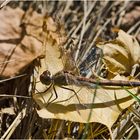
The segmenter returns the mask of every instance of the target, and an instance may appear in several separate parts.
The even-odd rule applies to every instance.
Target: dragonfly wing
[[[73,52],[69,50],[62,49],[62,58],[61,56],[64,67],[63,70],[66,71],[72,72],[74,74],[79,75],[79,70],[77,66],[76,67],[76,62],[74,60]]]
[[[45,62],[48,68],[48,69],[51,73],[53,75],[59,71],[61,71],[63,68],[63,63],[61,59],[59,58],[60,56],[60,51],[58,46],[49,44],[50,43],[47,43],[46,48],[46,55]]]

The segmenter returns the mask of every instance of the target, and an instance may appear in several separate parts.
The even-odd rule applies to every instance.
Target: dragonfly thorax
[[[40,76],[40,80],[43,84],[48,85],[49,85],[53,82],[52,81],[51,73],[47,70],[43,72]]]

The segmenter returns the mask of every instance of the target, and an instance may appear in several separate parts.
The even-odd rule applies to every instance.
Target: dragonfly
[[[37,112],[40,117],[48,119],[52,118],[57,119],[68,120],[72,121],[85,123],[86,122],[97,122],[108,125],[108,119],[111,125],[113,122],[112,118],[117,117],[121,111],[131,105],[134,101],[128,92],[121,87],[128,89],[136,95],[138,95],[138,88],[132,88],[135,87],[140,86],[140,81],[107,80],[103,80],[95,78],[86,78],[86,72],[81,73],[80,69],[81,70],[74,59],[76,50],[65,47],[66,49],[65,51],[64,46],[60,46],[52,44],[46,41],[43,46],[45,54],[44,53],[45,59],[41,59],[40,68],[37,76],[35,88],[35,94],[33,94],[33,98],[39,107]],[[83,67],[88,67],[92,73],[92,67],[89,67],[85,62],[85,65],[80,65]],[[91,62],[97,59],[91,58],[90,58]],[[89,69],[81,69],[84,70],[89,72]],[[113,89],[107,89],[107,87],[111,87]],[[116,91],[116,85],[119,88]]]
[[[92,89],[93,85],[93,84],[105,86],[130,86],[135,87],[140,86],[140,82],[138,81],[131,81],[115,80],[97,80],[90,78],[83,77],[81,76],[77,76],[71,73],[72,72],[65,71],[61,71],[52,76],[51,75],[50,71],[47,70],[43,72],[40,76],[40,80],[43,84],[48,85],[55,84],[53,85],[62,86],[72,85],[75,84],[77,86],[84,86],[91,87]]]
[[[41,73],[40,78],[40,80],[42,84],[48,86],[48,87],[44,92],[44,93],[50,90],[52,87],[55,94],[55,97],[51,102],[55,101],[58,97],[57,90],[56,92],[55,86],[68,90],[72,91],[76,96],[80,104],[80,102],[79,97],[75,91],[75,89],[70,89],[69,87],[70,85],[74,85],[82,88],[85,87],[91,89],[95,89],[96,86],[114,86],[135,87],[140,86],[140,82],[139,81],[135,81],[111,80],[101,80],[97,79],[87,78],[79,74],[78,70],[80,69],[76,66],[76,63],[74,59],[74,50],[71,50],[71,47],[69,51],[54,45],[51,45],[47,44],[46,46],[46,40],[44,44],[44,45],[46,53],[45,57],[46,59],[46,64],[49,66]],[[62,64],[61,68],[58,68],[57,70],[57,66],[61,65]],[[63,63],[60,64],[60,59],[62,59]]]
[[[82,77],[84,76],[74,74],[71,70],[69,66],[70,71],[67,71],[69,69],[65,67],[67,66],[64,66],[64,69],[56,73],[53,75],[50,74],[52,73],[48,70],[45,70],[40,76],[40,80],[42,84],[49,86],[44,92],[48,91],[51,87],[53,87],[55,95],[55,100],[54,98],[51,102],[55,101],[58,97],[57,92],[55,89],[55,85],[56,86],[69,90],[70,90],[75,94],[79,103],[80,103],[79,97],[78,96],[74,89],[67,88],[67,86],[72,85],[78,86],[78,87],[95,88],[97,86],[107,86],[128,87],[136,87],[140,86],[140,82],[138,81],[133,81],[115,80],[102,80],[90,78]],[[67,58],[67,61],[73,61],[73,59],[70,59],[70,56],[68,60]],[[72,62],[70,63],[74,64],[76,63]],[[67,69],[66,71],[65,69],[65,68]],[[69,56],[68,53],[67,55]]]

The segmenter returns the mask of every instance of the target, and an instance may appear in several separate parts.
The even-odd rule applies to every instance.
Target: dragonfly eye
[[[50,72],[47,70],[43,72],[40,76],[40,80],[43,84],[47,85],[51,84],[52,81]]]

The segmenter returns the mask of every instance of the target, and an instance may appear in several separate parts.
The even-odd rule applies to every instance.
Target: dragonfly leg
[[[78,101],[80,105],[81,103],[77,94],[75,91],[75,90],[61,86],[60,85],[61,88],[69,90],[73,92],[74,94],[74,96],[75,94]]]
[[[55,87],[53,86],[54,91],[55,95],[55,100],[54,98],[51,102],[55,101],[58,97]]]
[[[46,92],[51,88],[52,84],[50,84],[50,86],[48,88],[41,92],[36,89],[36,90],[38,93],[37,94],[45,93]]]
[[[49,100],[52,98],[53,94],[51,96],[48,101],[46,106],[44,107],[48,107],[48,105],[55,101],[58,97],[55,87],[53,85],[53,89],[55,94],[55,98],[51,101]],[[50,101],[50,102],[49,103],[49,101]]]
[[[52,84],[50,84],[50,86],[45,90],[41,92],[36,89],[35,89],[37,92],[37,94],[40,94],[45,104],[45,102],[46,102],[43,96],[41,95],[46,92],[51,88]],[[53,95],[51,95],[48,101],[50,101],[50,99],[51,99]]]

